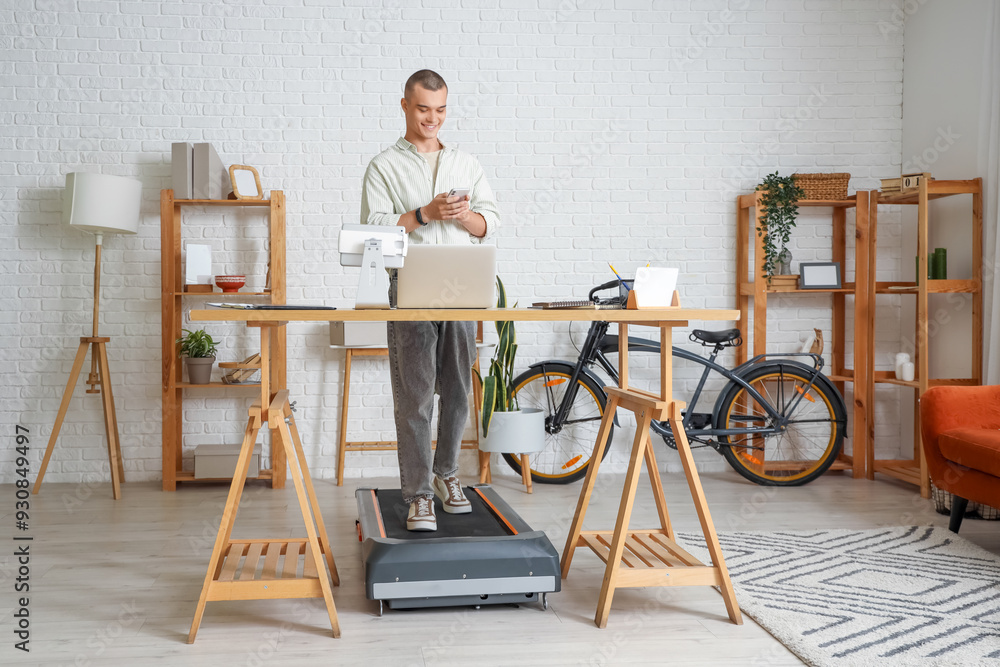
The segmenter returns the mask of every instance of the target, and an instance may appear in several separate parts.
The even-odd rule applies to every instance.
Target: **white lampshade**
[[[62,222],[80,230],[95,234],[135,234],[138,228],[141,199],[141,182],[130,178],[82,172],[67,173],[63,201],[63,211]]]

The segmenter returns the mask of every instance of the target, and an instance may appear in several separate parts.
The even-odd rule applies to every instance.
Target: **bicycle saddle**
[[[698,329],[694,329],[691,333],[691,337],[705,344],[720,344],[735,341],[741,339],[741,334],[739,328],[734,328],[720,331],[709,331]]]

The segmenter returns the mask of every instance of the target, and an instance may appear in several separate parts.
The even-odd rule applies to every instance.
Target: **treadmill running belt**
[[[488,537],[507,536],[513,534],[476,492],[471,487],[465,487],[465,494],[472,506],[472,512],[464,514],[449,514],[444,511],[439,499],[434,499],[437,522],[437,531],[410,531],[406,529],[406,519],[409,507],[403,501],[400,489],[378,489],[376,493],[379,507],[387,538],[414,540],[461,537]]]

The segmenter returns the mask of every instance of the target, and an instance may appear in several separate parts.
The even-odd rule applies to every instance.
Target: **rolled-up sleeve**
[[[396,212],[397,208],[390,189],[384,176],[373,161],[368,167],[364,176],[360,220],[360,224],[388,225],[392,226],[397,225],[402,214]]]
[[[481,237],[472,237],[474,242],[483,242],[493,237],[500,225],[499,209],[493,192],[481,167],[477,161],[474,181],[470,195],[469,209],[483,216],[486,224],[486,233]]]

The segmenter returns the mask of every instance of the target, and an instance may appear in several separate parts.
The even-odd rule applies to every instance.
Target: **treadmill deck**
[[[472,513],[448,515],[434,499],[438,530],[434,532],[412,532],[405,529],[407,508],[398,489],[361,488],[356,491],[359,513],[358,525],[365,573],[366,594],[369,599],[384,601],[393,609],[419,607],[520,603],[538,601],[539,595],[560,590],[559,555],[543,531],[535,531],[487,484],[464,488],[472,506]]]

